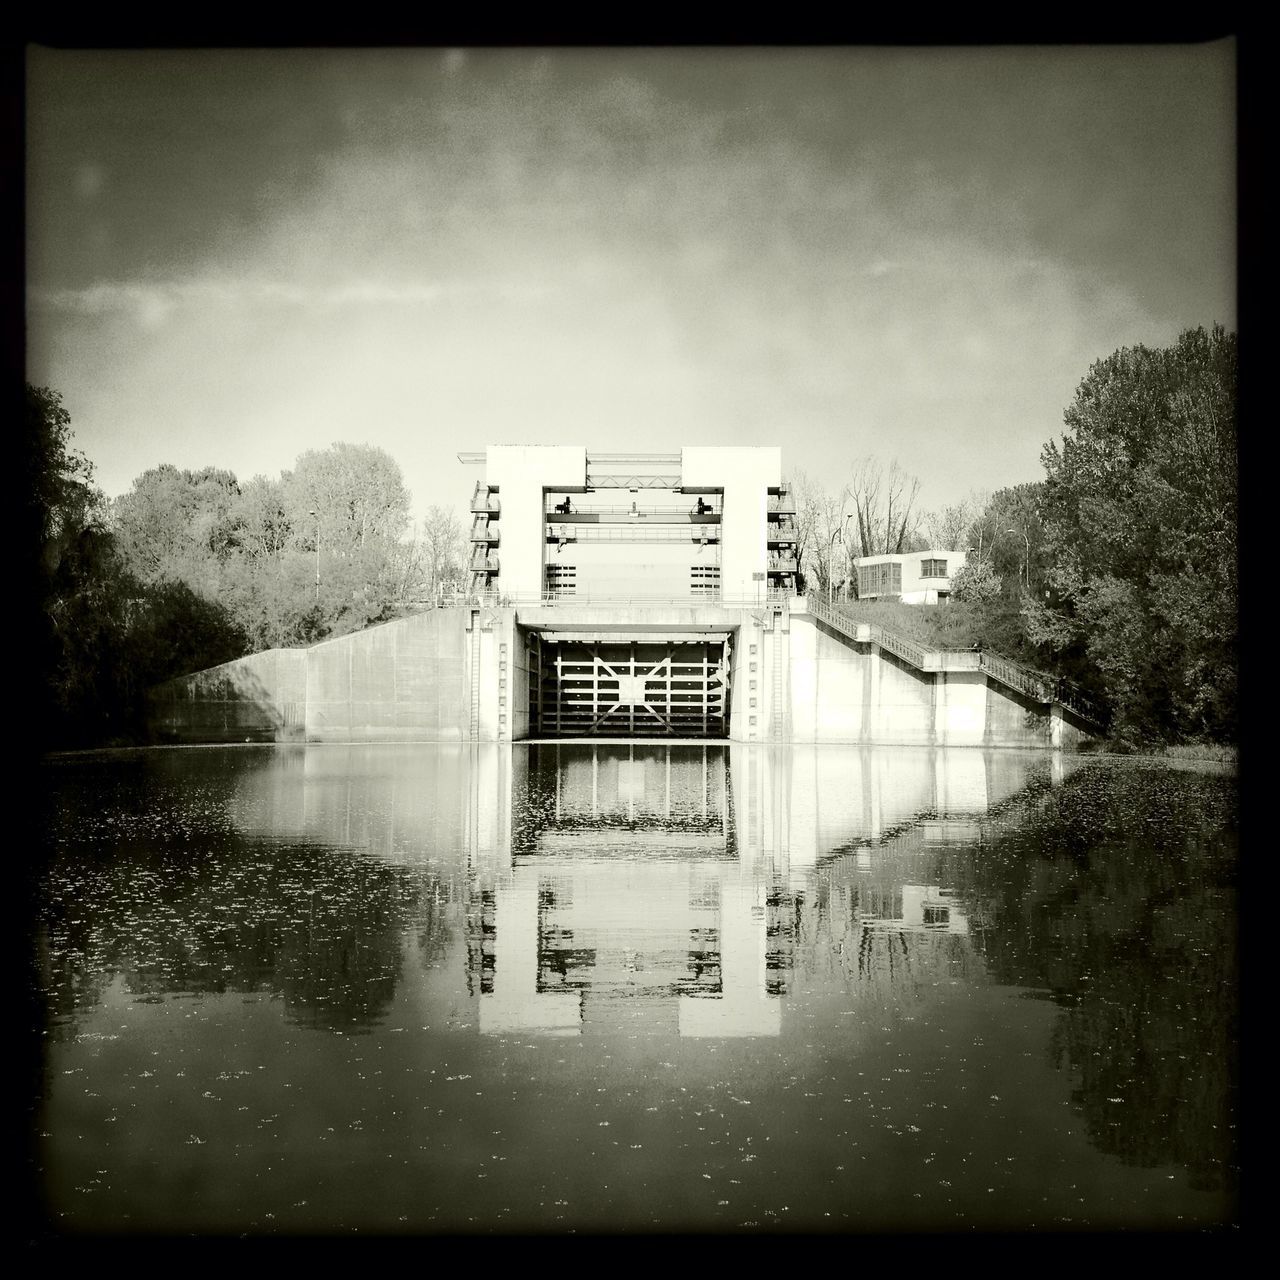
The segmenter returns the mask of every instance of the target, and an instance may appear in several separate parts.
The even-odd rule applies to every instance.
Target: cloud
[[[200,306],[276,306],[319,310],[348,307],[433,305],[451,290],[441,283],[391,282],[368,280],[317,286],[303,286],[285,281],[244,279],[240,278],[161,282],[102,282],[79,289],[30,289],[29,299],[33,306],[51,311],[88,316],[130,315],[147,328],[157,327],[179,309]]]

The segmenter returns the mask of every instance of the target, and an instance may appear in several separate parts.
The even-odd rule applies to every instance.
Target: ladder
[[[787,685],[783,646],[783,633],[780,615],[775,615],[772,633],[772,662],[773,674],[772,705],[772,738],[779,742],[786,740],[786,691]]]
[[[472,614],[470,667],[470,739],[478,740],[480,719],[479,711],[480,701],[480,656],[481,652],[480,627],[480,618],[478,611]]]

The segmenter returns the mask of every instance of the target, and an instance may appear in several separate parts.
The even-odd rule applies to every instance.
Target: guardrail
[[[723,513],[720,505],[704,503],[700,509],[695,504],[678,506],[630,505],[571,505],[567,511],[561,503],[546,501],[544,505],[544,513],[549,523],[579,520],[587,521],[602,515],[626,516],[641,519],[665,518],[674,523],[690,520],[700,520],[708,522],[721,519]]]
[[[624,542],[682,543],[718,543],[720,539],[720,526],[716,524],[582,524],[547,522],[545,540],[549,542],[562,541],[585,543],[613,541]]]
[[[794,593],[776,588],[761,591],[758,595],[739,597],[725,597],[714,591],[665,596],[578,594],[552,592],[510,595],[490,592],[459,593],[443,596],[440,602],[442,606],[496,607],[590,607],[613,608],[670,608],[713,607],[731,609],[787,608],[798,599]]]
[[[1097,701],[1071,681],[1024,668],[1002,657],[981,650],[977,652],[977,667],[998,682],[1035,701],[1045,704],[1056,702],[1097,725],[1105,725],[1104,714]],[[845,616],[815,596],[809,596],[807,610],[829,626],[856,642],[876,644],[902,658],[921,670],[944,670],[946,650],[933,650],[888,631],[876,624],[859,623]],[[928,661],[936,656],[940,662]]]

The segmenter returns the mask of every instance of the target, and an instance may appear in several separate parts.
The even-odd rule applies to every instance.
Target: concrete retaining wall
[[[431,611],[324,642],[305,651],[307,680],[306,737],[309,741],[353,742],[385,740],[458,740],[470,736],[468,674],[466,670],[465,609]]]
[[[791,741],[863,742],[880,745],[1022,747],[1075,746],[1086,735],[1073,723],[995,683],[979,670],[921,671],[874,644],[852,644],[810,616],[793,614],[790,619],[791,661]]]
[[[149,725],[154,739],[163,742],[462,740],[470,737],[470,704],[466,651],[465,610],[434,610],[302,649],[272,649],[168,682],[149,692]]]
[[[272,649],[169,681],[148,691],[148,721],[153,737],[160,742],[225,742],[300,741],[304,738],[307,700],[307,651],[291,649]]]
[[[152,731],[159,742],[304,741],[319,742],[519,740],[529,735],[530,664],[528,630],[592,622],[591,611],[461,608],[435,610],[321,643],[306,650],[271,650],[169,682],[150,693]],[[733,680],[730,738],[742,742],[848,742],[886,746],[1075,747],[1086,734],[1060,711],[1031,703],[974,669],[922,671],[873,644],[851,643],[810,615],[704,608],[633,611],[627,621],[639,636],[646,628],[723,635],[731,641]],[[619,625],[602,614],[597,626]]]

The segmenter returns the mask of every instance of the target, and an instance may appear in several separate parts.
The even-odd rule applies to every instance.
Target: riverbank
[[[1238,748],[1230,744],[1206,743],[1136,746],[1127,742],[1102,740],[1085,748],[1083,753],[1139,757],[1171,761],[1220,763],[1234,766],[1238,765]]]

